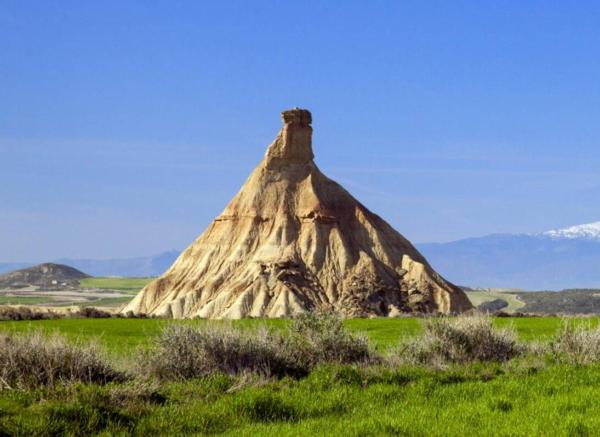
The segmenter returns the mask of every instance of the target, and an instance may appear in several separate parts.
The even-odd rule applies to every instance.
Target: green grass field
[[[0,295],[0,305],[40,305],[49,303],[54,302],[52,298],[45,297],[27,296],[12,296]]]
[[[263,320],[249,319],[234,321],[207,321],[203,320],[181,321],[173,321],[158,319],[60,319],[56,320],[21,321],[15,322],[0,322],[0,331],[6,330],[23,332],[34,329],[41,329],[47,332],[59,332],[72,338],[93,339],[97,338],[112,352],[123,354],[140,345],[144,345],[168,323],[186,323],[191,324],[214,323],[231,323],[235,326],[254,327],[264,324],[277,328],[285,327],[289,321],[278,319]],[[396,344],[403,338],[417,335],[421,329],[420,319],[411,318],[400,318],[394,319],[383,318],[379,319],[350,319],[345,321],[346,327],[352,331],[366,334],[380,349],[386,349]],[[556,333],[561,325],[561,319],[554,317],[530,318],[495,318],[494,323],[497,327],[514,326],[522,340],[546,340]],[[589,323],[595,326],[598,322],[598,318],[581,318],[581,323]]]
[[[112,277],[94,277],[92,278],[87,278],[80,281],[80,286],[83,288],[92,288],[116,290],[127,292],[133,295],[137,294],[145,285],[154,279],[153,277],[140,278]]]
[[[505,363],[474,363],[435,370],[421,367],[373,368],[333,365],[320,366],[305,378],[262,381],[219,375],[177,383],[115,383],[104,386],[78,384],[50,389],[0,390],[0,435],[200,435],[219,434],[236,436],[265,435],[273,436],[320,435],[496,436],[525,436],[534,435],[577,436],[596,435],[600,427],[600,365],[576,366],[553,364],[541,357],[530,356]],[[155,319],[66,319],[24,322],[0,322],[0,330],[23,332],[34,329],[62,333],[73,339],[98,340],[116,357],[128,358],[138,346],[144,346],[169,323],[231,323],[210,321],[171,321]],[[387,350],[403,338],[419,335],[422,320],[410,318],[394,319],[353,319],[345,321],[346,328],[365,333],[382,350]],[[527,341],[545,341],[551,339],[561,326],[560,318],[495,318],[496,327],[514,326],[520,338]],[[285,327],[290,322],[283,320],[244,320],[231,322],[235,326],[250,328],[264,323],[276,329]],[[598,324],[598,318],[579,318],[577,322],[594,326]]]
[[[158,388],[143,389],[116,385],[104,386],[77,385],[54,391],[8,392],[0,393],[0,433],[13,436],[44,435],[181,435],[280,436],[360,436],[383,435],[428,436],[593,436],[600,428],[600,405],[597,401],[600,382],[600,368],[556,366],[540,370],[527,366],[509,372],[497,366],[484,366],[441,371],[406,369],[373,375],[350,366],[331,366],[318,369],[305,379],[272,381],[266,385],[236,386],[236,381],[226,376],[166,384]]]

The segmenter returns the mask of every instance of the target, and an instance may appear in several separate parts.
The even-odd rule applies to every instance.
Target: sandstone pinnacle
[[[225,209],[160,278],[147,285],[123,310],[180,318],[191,317],[213,318],[282,317],[311,311],[328,310],[347,316],[395,316],[405,313],[459,313],[472,307],[464,292],[438,275],[413,245],[382,219],[371,212],[344,189],[321,172],[313,160],[311,114],[308,110],[296,108],[281,113],[283,126],[261,162]]]
[[[284,125],[275,140],[269,147],[266,154],[267,166],[272,167],[288,164],[303,164],[311,161],[314,157],[312,149],[312,118],[311,113],[307,110],[295,108],[281,113],[282,120]]]

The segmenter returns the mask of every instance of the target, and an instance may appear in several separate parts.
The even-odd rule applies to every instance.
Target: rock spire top
[[[289,164],[305,164],[313,160],[314,157],[312,149],[312,116],[309,110],[297,108],[295,108],[281,112],[283,126],[274,142],[269,147],[267,151],[267,165],[271,168]]]

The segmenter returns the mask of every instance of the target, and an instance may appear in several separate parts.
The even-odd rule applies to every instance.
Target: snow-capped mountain
[[[600,221],[586,224],[578,225],[560,229],[551,230],[538,234],[552,238],[580,239],[595,240],[600,241]]]
[[[480,287],[520,288],[528,290],[558,290],[568,288],[600,288],[600,222],[569,227],[532,234],[497,234],[445,243],[432,243],[418,244],[417,247],[437,271],[450,281],[462,285]]]

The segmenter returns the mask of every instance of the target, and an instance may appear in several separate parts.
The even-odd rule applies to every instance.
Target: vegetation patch
[[[519,299],[525,304],[522,311],[544,314],[596,314],[600,313],[600,290],[596,289],[568,289],[560,291],[548,291],[522,292],[518,294]]]
[[[235,327],[230,324],[220,324],[208,323],[193,325],[173,324],[168,325],[149,348],[143,352],[144,358],[140,360],[140,372],[148,377],[170,380],[183,380],[218,373],[238,375],[250,372],[266,376],[288,376],[299,377],[307,375],[314,367],[322,363],[366,363],[377,358],[371,353],[369,341],[366,337],[354,335],[346,330],[341,319],[334,315],[324,314],[319,315],[309,314],[294,319],[287,331],[269,329],[264,326],[254,330]]]
[[[122,277],[91,277],[89,278],[81,279],[79,282],[81,288],[90,289],[100,289],[117,290],[127,292],[130,294],[137,294],[141,289],[155,278],[151,277],[138,278]]]
[[[196,326],[174,324],[168,326],[156,340],[154,345],[144,352],[144,357],[141,361],[140,373],[149,377],[168,380],[182,380],[201,377],[216,373],[223,373],[237,375],[248,372],[260,373],[266,376],[292,374],[297,374],[302,370],[284,354],[283,336],[264,329],[253,332],[245,331],[228,326],[207,324]]]
[[[93,344],[79,345],[73,345],[60,335],[46,336],[38,332],[34,332],[24,335],[0,335],[0,388],[27,388],[43,386],[54,386],[59,383],[79,381],[103,384],[113,381],[124,380],[126,376],[113,368],[100,348]]]
[[[581,365],[592,364],[600,362],[600,326],[592,327],[588,324],[576,323],[570,319],[565,319],[562,329],[550,346],[554,358],[559,362],[564,363]]]
[[[589,435],[600,426],[600,408],[595,401],[599,394],[600,368],[596,366],[599,335],[594,323],[569,319],[512,319],[522,336],[541,341],[525,343],[516,339],[515,331],[506,331],[506,319],[473,318],[446,318],[391,322],[389,326],[414,328],[413,322],[424,326],[412,338],[427,352],[437,354],[435,359],[393,359],[397,350],[377,350],[370,341],[347,328],[362,323],[379,327],[369,334],[383,333],[382,338],[388,338],[388,330],[379,330],[382,320],[343,321],[326,315],[310,316],[288,322],[274,321],[260,328],[248,320],[233,323],[198,321],[171,323],[161,320],[111,319],[46,320],[31,322],[2,322],[14,328],[2,336],[0,364],[2,379],[11,382],[0,389],[0,435],[202,435],[220,433],[231,435],[311,435],[320,434],[367,435],[397,434],[414,435]],[[131,335],[138,340],[129,343],[129,355],[122,350],[118,362],[108,358],[102,348],[76,339],[86,323],[94,323],[106,340],[126,344]],[[179,354],[166,364],[165,375],[153,374],[139,364],[160,348]],[[264,364],[276,358],[289,367],[291,360],[303,373],[266,371],[277,366]],[[130,347],[145,338],[153,339],[149,347],[138,349]],[[447,356],[431,345],[435,341],[453,351]],[[26,327],[46,325],[47,331],[28,332]],[[58,326],[71,337],[47,333]],[[545,341],[547,332],[553,328],[553,338]],[[406,342],[406,335],[396,335],[401,342]]]
[[[424,329],[422,335],[417,339],[402,344],[391,356],[392,361],[434,365],[439,366],[451,363],[464,363],[476,361],[486,361],[505,362],[526,352],[526,347],[518,341],[516,332],[511,328],[494,329],[491,318],[482,316],[474,316],[472,317],[442,318],[427,319],[424,323]]]
[[[51,298],[42,296],[41,297],[31,296],[18,296],[0,295],[0,305],[35,305],[46,304],[55,302],[55,300]]]

